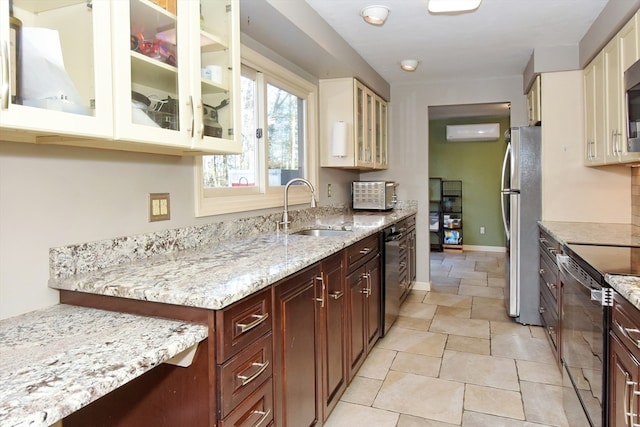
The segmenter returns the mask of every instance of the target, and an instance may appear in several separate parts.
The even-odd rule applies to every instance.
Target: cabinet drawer
[[[363,261],[367,260],[379,252],[379,238],[378,234],[374,234],[346,248],[346,253],[348,268],[350,271],[360,265]]]
[[[540,230],[539,235],[539,240],[540,252],[544,253],[548,256],[554,261],[557,253],[562,253],[562,247],[560,243],[543,230]]]
[[[540,312],[543,325],[551,342],[554,351],[557,357],[559,353],[559,341],[558,337],[559,325],[559,321],[557,307],[556,303],[549,289],[543,284],[541,278],[540,301]]]
[[[557,278],[558,273],[558,269],[557,265],[549,260],[548,256],[541,252],[540,259],[540,269],[541,285],[548,289],[553,297],[554,301],[553,302],[557,305],[559,294],[559,290]]]
[[[220,382],[219,405],[221,413],[221,419],[225,417],[241,402],[254,391],[267,379],[271,377],[272,373],[272,334],[269,333],[250,345],[244,350],[233,357],[223,365],[218,365],[218,374]]]
[[[614,292],[611,328],[615,334],[620,340],[631,352],[636,358],[640,359],[640,311],[616,292]]]
[[[219,424],[220,427],[267,427],[273,419],[273,387],[272,380],[269,379],[245,400],[227,417],[222,420]]]
[[[216,351],[217,363],[221,364],[272,329],[271,289],[268,288],[242,300],[221,311],[216,312]]]

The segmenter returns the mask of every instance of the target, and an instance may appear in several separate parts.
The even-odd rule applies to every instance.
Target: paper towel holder
[[[332,152],[332,157],[346,157],[348,154],[348,123],[344,121],[336,121],[333,123],[332,142],[331,140]]]

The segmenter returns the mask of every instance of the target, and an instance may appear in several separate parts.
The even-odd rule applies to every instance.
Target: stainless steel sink
[[[348,230],[324,229],[306,229],[295,232],[290,234],[294,234],[319,237],[320,236],[338,236],[346,234],[352,232]]]

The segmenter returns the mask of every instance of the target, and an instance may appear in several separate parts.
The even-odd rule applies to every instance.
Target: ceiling
[[[427,0],[305,0],[390,85],[428,80],[482,79],[518,75],[522,75],[534,49],[577,45],[606,4],[608,0],[483,0],[479,8],[472,12],[453,15],[431,15],[427,10]],[[378,27],[365,23],[360,16],[361,8],[371,5],[384,5],[390,9],[389,17],[383,26]],[[414,73],[400,70],[399,64],[402,59],[419,59],[419,67]]]

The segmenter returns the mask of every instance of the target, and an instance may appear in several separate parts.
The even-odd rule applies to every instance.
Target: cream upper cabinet
[[[132,0],[112,2],[114,43],[115,139],[142,144],[153,144],[185,151],[229,153],[241,152],[240,134],[236,137],[233,129],[238,129],[235,96],[239,95],[238,3],[224,0],[194,1],[167,1]]]
[[[604,114],[605,156],[604,161],[606,164],[619,162],[623,143],[622,137],[623,123],[623,115],[624,107],[621,100],[622,94],[622,74],[620,66],[620,61],[619,42],[618,38],[614,38],[607,44],[603,50],[604,70],[604,77],[603,81],[605,102],[604,107],[605,111]]]
[[[13,24],[0,26],[1,79],[8,92],[0,94],[0,124],[3,140],[71,145],[166,154],[237,153],[241,151],[239,102],[240,90],[239,0],[204,0],[200,1],[150,0],[95,1],[77,0],[14,0],[12,18],[8,0],[0,0],[0,21]],[[15,34],[19,34],[16,50]]]
[[[320,118],[321,166],[366,170],[386,168],[388,163],[387,153],[388,127],[388,107],[387,102],[355,78],[321,79],[319,84]]]
[[[113,120],[111,56],[110,2],[94,1],[90,7],[85,0],[70,1],[66,0],[13,0],[13,19],[11,19],[9,0],[0,0],[0,87],[6,88],[0,94],[0,128],[2,132],[0,139],[43,143],[76,138],[111,138],[113,133]],[[16,25],[8,25],[10,20]]]
[[[594,166],[604,164],[605,149],[604,111],[604,55],[601,53],[584,69],[585,115],[585,138],[584,161],[586,166]]]
[[[528,117],[528,125],[533,126],[538,124],[542,121],[541,112],[541,80],[539,74],[534,81],[527,95]]]
[[[639,58],[638,23],[637,13],[613,38],[584,70],[585,90],[585,124],[586,128],[585,155],[585,165],[594,166],[633,162],[640,160],[640,153],[628,152],[627,147],[626,113],[624,81],[624,71]]]
[[[620,31],[617,38],[619,46],[620,66],[621,67],[619,92],[620,96],[619,102],[621,124],[620,147],[619,157],[622,162],[640,161],[640,153],[636,152],[629,152],[627,142],[628,135],[626,115],[626,100],[624,82],[624,72],[634,63],[640,59],[640,32],[638,27],[639,13],[636,13],[624,27]]]

